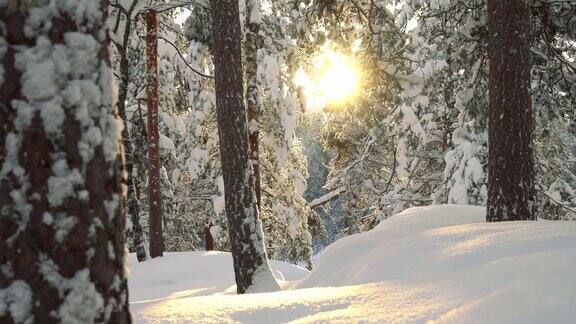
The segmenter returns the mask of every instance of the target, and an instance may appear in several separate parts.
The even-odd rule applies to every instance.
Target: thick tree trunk
[[[125,256],[123,199],[122,194],[120,120],[117,115],[112,89],[113,81],[105,29],[107,1],[92,1],[99,10],[84,12],[85,16],[79,17],[75,9],[60,2],[20,1],[0,1],[0,98],[0,269],[1,322],[72,323],[129,323],[128,296],[124,263]],[[42,28],[30,28],[29,18],[32,11],[44,13]]]
[[[146,12],[146,24],[147,28],[146,37],[147,67],[147,76],[148,140],[148,173],[149,225],[149,253],[152,258],[163,255],[164,246],[162,228],[163,215],[162,202],[162,194],[160,186],[160,167],[159,144],[158,115],[158,90],[157,67],[157,54],[158,26],[157,15],[155,11],[150,10]]]
[[[530,85],[530,11],[529,2],[525,0],[488,0],[489,65],[489,97],[490,101],[489,114],[489,148],[487,221],[536,220],[536,213],[534,163],[532,140],[533,122],[531,108]]]
[[[128,214],[131,219],[132,224],[133,246],[136,251],[138,261],[142,261],[146,260],[146,252],[144,243],[142,226],[140,222],[140,202],[136,194],[134,176],[134,157],[133,148],[130,139],[131,138],[128,129],[128,122],[126,114],[126,101],[128,93],[128,86],[131,78],[130,71],[130,67],[127,55],[132,27],[132,21],[131,16],[134,9],[136,8],[137,0],[133,1],[125,16],[124,26],[124,30],[122,46],[118,48],[120,77],[117,106],[119,114],[124,123],[124,127],[122,131],[122,140],[125,152],[125,164],[127,192],[126,202]]]
[[[259,34],[260,28],[260,0],[247,0],[246,7],[246,39],[245,44],[246,64],[245,68],[246,84],[246,103],[250,149],[250,156],[254,173],[255,192],[258,208],[261,208],[261,182],[259,162],[259,125],[260,103],[258,89],[257,71],[258,67],[258,50],[260,46],[260,38]]]
[[[237,288],[238,293],[280,289],[268,264],[263,241],[263,237],[254,190],[254,177],[249,154],[248,129],[244,104],[241,35],[238,4],[237,0],[214,0],[211,2],[213,21],[213,38],[217,115],[223,176],[225,188],[225,201]]]

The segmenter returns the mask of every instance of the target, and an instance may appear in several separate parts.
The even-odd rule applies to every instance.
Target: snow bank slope
[[[346,237],[334,243],[326,249],[315,265],[315,270],[309,278],[298,286],[307,287],[345,285],[383,281],[405,278],[415,271],[422,271],[426,273],[431,270],[424,263],[440,261],[437,254],[431,252],[438,250],[439,241],[430,241],[440,238],[428,236],[429,231],[450,226],[485,222],[485,212],[483,208],[468,206],[445,205],[425,207],[412,208],[393,216],[382,222],[374,229],[370,231]],[[468,239],[463,236],[457,237],[453,236],[443,243],[450,245]]]
[[[161,258],[152,259],[141,263],[137,261],[135,253],[130,254],[129,265],[130,270],[129,283],[130,300],[133,305],[149,303],[169,297],[202,296],[218,294],[236,294],[231,254],[226,252],[210,251],[195,251],[180,253],[167,253]],[[289,281],[300,280],[309,274],[308,270],[288,263],[271,260],[270,263],[276,277],[282,281]]]
[[[471,321],[492,322],[509,322],[513,320],[522,322],[557,321],[576,322],[576,222],[532,222],[484,223],[484,208],[448,205],[413,208],[394,216],[380,224],[374,230],[346,238],[335,243],[323,254],[310,277],[299,284],[300,288],[324,286],[347,286],[378,282],[392,284],[399,287],[423,288],[422,294],[442,292],[441,296],[434,296],[450,306],[438,319],[445,321],[467,322]],[[447,307],[435,304],[429,311]]]
[[[253,323],[312,322],[356,322],[363,319],[369,322],[415,322],[436,321],[442,323],[509,323],[514,321],[524,323],[545,322],[568,323],[576,322],[576,222],[544,222],[484,223],[484,208],[464,206],[436,206],[410,209],[383,222],[372,231],[345,238],[331,245],[319,259],[314,271],[296,285],[296,289],[281,292],[238,296],[231,295],[221,296],[183,297],[176,295],[150,305],[131,305],[139,323],[196,323],[200,322],[221,323],[247,322]],[[232,268],[224,269],[212,267],[216,271],[232,272]],[[134,276],[139,270],[138,266],[133,271]],[[144,280],[135,286],[145,285]]]

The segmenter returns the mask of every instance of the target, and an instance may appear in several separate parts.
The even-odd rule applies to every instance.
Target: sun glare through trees
[[[325,46],[313,57],[311,66],[307,69],[300,68],[296,74],[295,79],[295,83],[303,89],[306,99],[308,109],[312,111],[323,111],[342,108],[358,96],[361,88],[361,71],[355,61],[353,56],[344,53],[329,46]]]

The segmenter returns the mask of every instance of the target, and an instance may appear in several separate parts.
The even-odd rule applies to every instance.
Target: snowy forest
[[[576,323],[576,0],[0,0],[0,323],[424,323]]]

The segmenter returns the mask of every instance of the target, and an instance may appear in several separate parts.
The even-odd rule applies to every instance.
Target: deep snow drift
[[[230,254],[218,252],[194,252],[169,255],[163,258],[140,263],[130,260],[131,274],[129,279],[132,311],[137,323],[206,323],[246,322],[253,323],[308,322],[422,322],[429,320],[440,322],[524,323],[543,322],[572,323],[576,321],[576,222],[539,222],[484,223],[484,208],[448,205],[410,209],[385,220],[372,231],[345,238],[331,245],[318,260],[312,273],[298,267],[281,262],[272,261],[272,265],[285,290],[280,292],[235,296]]]

